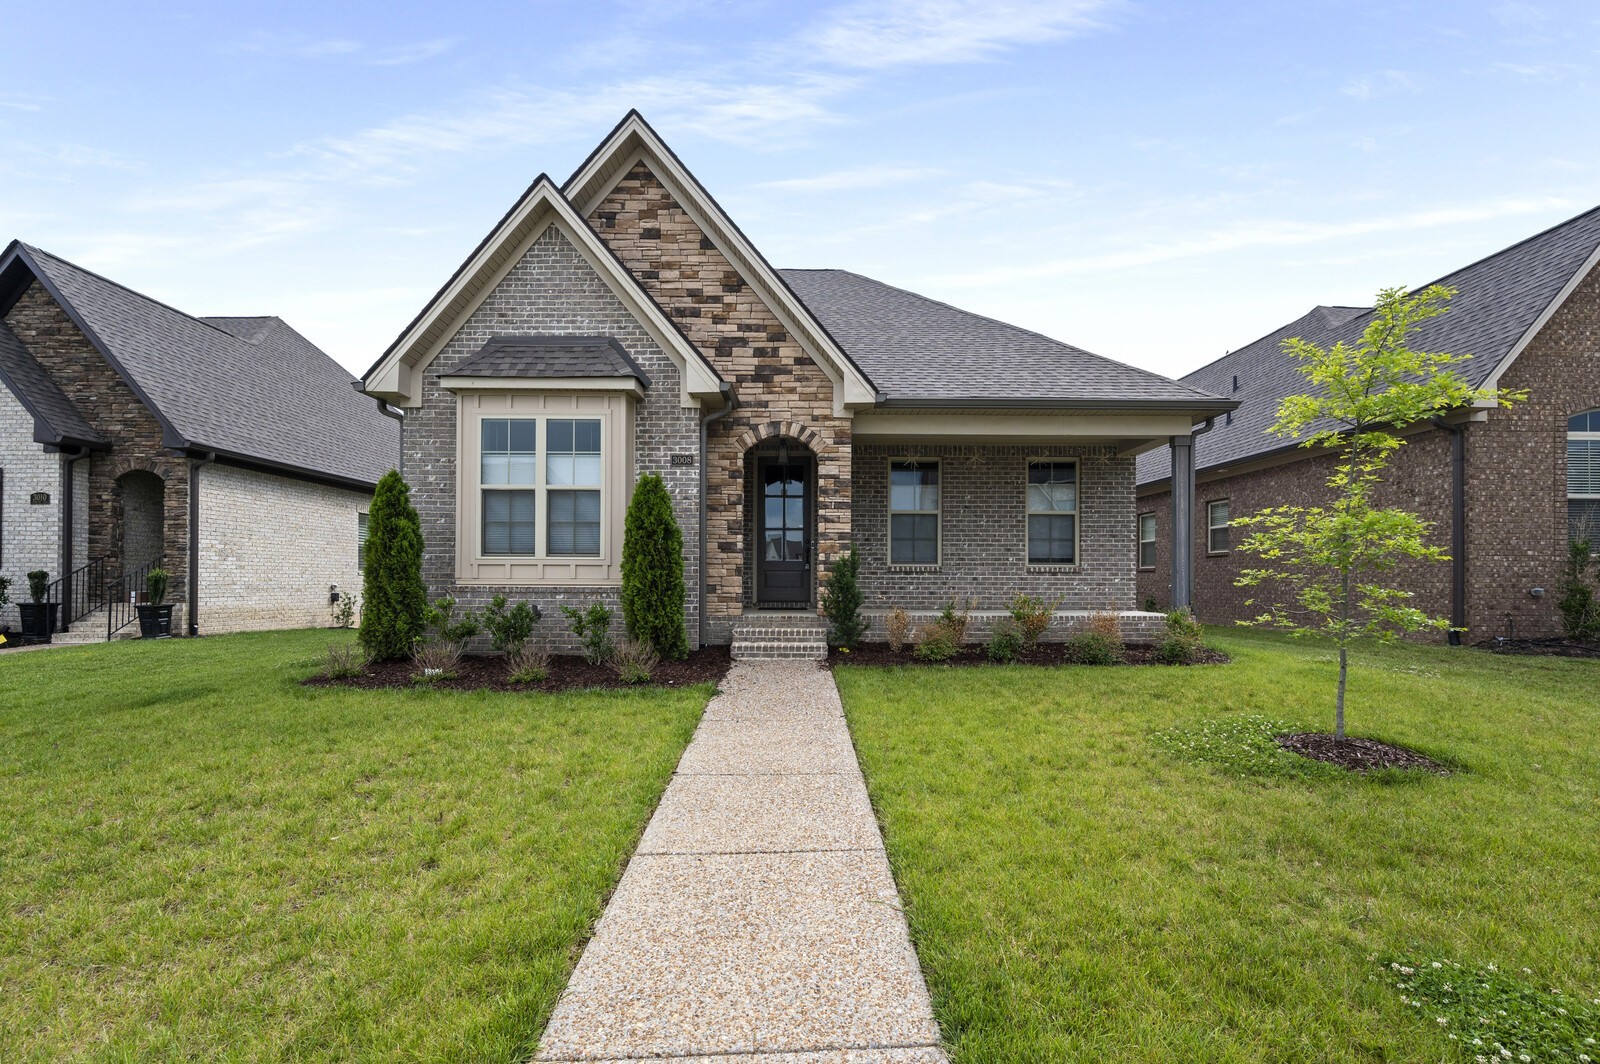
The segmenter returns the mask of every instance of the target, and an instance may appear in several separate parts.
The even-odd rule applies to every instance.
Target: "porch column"
[[[1174,609],[1191,608],[1193,584],[1194,473],[1192,439],[1189,435],[1170,437],[1171,463],[1171,487],[1170,494],[1172,527],[1171,604]]]

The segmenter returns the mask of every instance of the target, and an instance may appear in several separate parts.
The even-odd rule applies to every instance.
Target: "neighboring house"
[[[477,605],[498,592],[539,602],[551,633],[563,624],[553,606],[618,598],[624,507],[639,474],[660,473],[671,491],[684,536],[690,642],[739,642],[777,610],[777,623],[814,631],[820,583],[847,545],[859,548],[867,610],[935,611],[951,599],[976,599],[979,611],[999,611],[1020,591],[1059,601],[1063,614],[1135,610],[1134,455],[1233,407],[1232,401],[843,270],[775,270],[637,113],[630,113],[563,186],[541,175],[363,379],[368,393],[404,409],[403,470],[422,518],[428,590]],[[1128,627],[1145,631],[1156,618],[1132,616]]]
[[[25,598],[27,571],[48,570],[72,640],[100,638],[126,618],[122,605],[143,589],[143,576],[157,563],[170,572],[175,634],[328,624],[331,586],[358,592],[358,527],[378,478],[398,462],[398,427],[330,358],[276,317],[194,318],[36,248],[14,242],[0,256],[0,572],[12,579],[11,598]],[[16,627],[14,606],[0,620]]]
[[[1422,325],[1413,338],[1417,349],[1473,355],[1458,371],[1474,385],[1528,390],[1529,399],[1508,409],[1464,410],[1413,429],[1387,474],[1382,500],[1417,512],[1433,523],[1435,541],[1453,555],[1452,563],[1415,567],[1404,577],[1422,607],[1469,629],[1468,641],[1506,634],[1541,636],[1559,632],[1558,589],[1570,538],[1600,534],[1600,270],[1600,208],[1596,208],[1438,280],[1459,290],[1446,314]],[[1322,346],[1356,340],[1369,321],[1368,308],[1316,307],[1305,316],[1183,378],[1190,387],[1232,395],[1241,407],[1194,438],[1196,483],[1187,522],[1194,529],[1193,576],[1195,607],[1204,621],[1227,621],[1253,615],[1234,580],[1251,559],[1234,551],[1228,520],[1272,506],[1323,502],[1332,459],[1265,433],[1282,398],[1305,390],[1296,361],[1280,348],[1284,338],[1299,337]],[[1139,459],[1140,597],[1166,603],[1172,581],[1170,476],[1164,448]]]

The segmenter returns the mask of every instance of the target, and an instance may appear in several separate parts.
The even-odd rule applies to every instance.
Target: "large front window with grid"
[[[480,480],[482,515],[482,551],[485,556],[599,556],[601,547],[602,427],[599,419],[531,418],[484,418],[480,430]]]
[[[1076,461],[1033,461],[1028,464],[1027,505],[1027,555],[1029,565],[1072,565],[1077,563],[1077,525],[1078,469]]]
[[[1588,540],[1594,550],[1600,551],[1600,408],[1571,416],[1567,428],[1567,486],[1569,539],[1573,541]]]

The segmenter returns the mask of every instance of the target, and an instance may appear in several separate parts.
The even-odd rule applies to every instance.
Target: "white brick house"
[[[560,186],[542,174],[363,378],[366,392],[405,410],[402,467],[423,523],[428,591],[476,604],[499,592],[551,606],[618,597],[622,515],[636,477],[649,471],[666,479],[683,530],[690,643],[738,643],[758,627],[814,626],[822,579],[848,545],[860,550],[867,610],[934,611],[952,597],[977,599],[979,625],[1023,591],[1061,601],[1059,633],[1089,610],[1121,611],[1135,635],[1160,621],[1136,610],[1134,456],[1168,442],[1181,459],[1193,430],[1234,402],[843,270],[775,270],[637,112],[631,112]]]
[[[101,640],[133,619],[126,603],[143,590],[143,576],[156,564],[170,573],[175,635],[329,624],[331,594],[359,592],[358,530],[378,477],[398,463],[398,425],[333,361],[278,318],[194,318],[36,248],[14,242],[0,256],[0,573],[12,579],[12,601],[26,599],[28,571],[47,570],[65,640]],[[0,610],[0,627],[17,628],[17,609]]]

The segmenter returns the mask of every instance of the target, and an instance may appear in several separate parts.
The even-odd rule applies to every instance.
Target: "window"
[[[536,549],[537,471],[537,420],[497,418],[481,422],[480,478],[483,520],[483,553],[487,555],[533,555]]]
[[[1156,565],[1156,547],[1157,527],[1156,516],[1153,512],[1138,515],[1138,567],[1145,569],[1153,569]]]
[[[890,521],[890,565],[937,565],[939,561],[940,469],[937,461],[891,461],[889,499]]]
[[[1568,420],[1567,445],[1567,483],[1569,540],[1589,539],[1592,545],[1600,544],[1600,408],[1575,415]]]
[[[547,451],[546,480],[548,487],[548,555],[598,555],[600,550],[601,506],[601,426],[598,420],[551,419],[546,422]]]
[[[1230,552],[1230,537],[1229,533],[1230,507],[1229,499],[1211,501],[1207,505],[1207,551],[1212,554],[1224,554]]]
[[[357,566],[363,573],[365,569],[366,549],[369,530],[370,514],[365,512],[357,512]]]
[[[1076,461],[1029,461],[1027,491],[1027,538],[1028,564],[1033,565],[1076,565],[1077,465]]]

